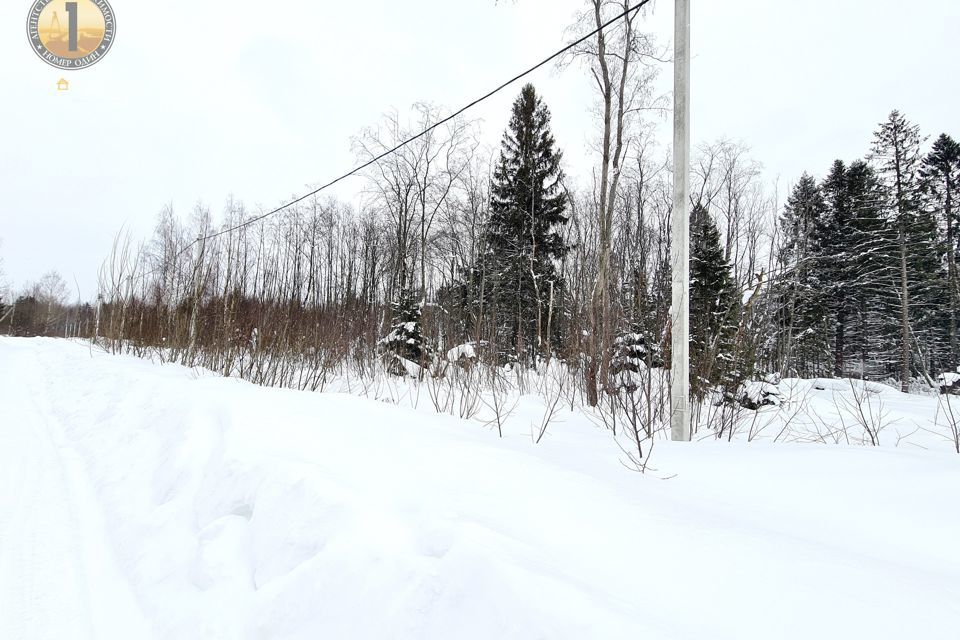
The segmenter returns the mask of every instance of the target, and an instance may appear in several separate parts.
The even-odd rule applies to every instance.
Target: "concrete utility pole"
[[[671,438],[675,441],[689,441],[691,437],[691,417],[689,403],[689,178],[690,143],[689,129],[690,119],[690,25],[689,0],[675,0],[675,28],[674,143],[674,191],[673,195],[671,259],[672,267],[672,354],[671,377]]]
[[[94,344],[97,344],[99,340],[100,323],[102,303],[103,303],[103,297],[102,293],[98,293],[97,298],[97,304],[95,320],[95,327]]]

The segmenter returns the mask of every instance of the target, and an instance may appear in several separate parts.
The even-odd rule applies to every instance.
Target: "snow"
[[[946,372],[937,376],[937,382],[941,385],[947,386],[954,385],[960,380],[960,373],[952,372]]]
[[[778,383],[756,380],[750,380],[743,383],[738,390],[733,399],[742,406],[749,409],[754,410],[764,406],[780,406],[782,402]]]
[[[462,360],[474,360],[477,356],[474,343],[470,342],[455,346],[447,351],[446,356],[447,362],[456,363]]]
[[[860,446],[707,440],[684,444],[656,441],[650,473],[628,471],[609,432],[570,412],[536,446],[522,427],[543,401],[525,395],[503,440],[481,423],[352,396],[263,388],[201,371],[101,353],[61,339],[0,339],[0,638],[812,638],[956,638],[960,617],[960,457],[945,446]],[[802,398],[826,412],[843,387],[822,391],[785,379],[783,407],[766,407],[757,414],[773,417]],[[938,402],[881,391],[896,415],[925,422]]]
[[[852,379],[788,379],[774,383],[770,380],[748,382],[741,387],[740,402],[744,404],[744,399],[766,399],[768,403],[757,410],[714,406],[722,400],[719,392],[710,396],[710,402],[699,410],[702,422],[733,422],[733,433],[725,432],[722,437],[740,440],[792,443],[847,444],[870,444],[875,441],[882,446],[955,451],[960,445],[960,399],[928,392],[923,395],[905,394],[886,384]],[[694,438],[714,438],[714,432],[701,430]]]

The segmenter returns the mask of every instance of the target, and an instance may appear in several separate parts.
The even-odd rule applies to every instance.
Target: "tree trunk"
[[[956,259],[956,252],[954,236],[952,192],[952,182],[948,175],[946,183],[946,191],[945,210],[947,226],[947,247],[949,302],[949,368],[954,371],[958,365],[958,337],[957,333],[958,299],[960,295],[960,283],[958,283]]]
[[[629,74],[630,55],[632,43],[632,22],[630,16],[624,15],[624,22],[626,30],[618,86],[618,102],[616,110],[616,129],[614,133],[612,120],[614,116],[613,97],[614,87],[606,57],[606,41],[603,31],[598,32],[598,42],[597,57],[601,72],[598,81],[603,97],[603,126],[602,157],[598,215],[599,225],[600,265],[592,297],[590,320],[592,351],[587,380],[587,393],[589,406],[597,406],[599,386],[607,384],[609,362],[607,352],[612,336],[612,318],[610,298],[610,278],[612,243],[612,220],[621,168],[620,164],[624,141],[624,124],[626,80]],[[594,0],[594,15],[597,27],[603,26],[600,0]],[[616,148],[611,149],[612,137],[616,134]],[[624,9],[628,9],[628,2],[624,1]]]
[[[843,377],[844,371],[845,330],[846,316],[846,310],[842,308],[838,310],[837,317],[837,323],[835,341],[834,366],[834,376],[839,378]]]
[[[901,320],[901,365],[900,369],[901,389],[905,394],[909,389],[911,361],[909,313],[909,297],[906,236],[904,226],[901,221],[899,234],[900,256]]]

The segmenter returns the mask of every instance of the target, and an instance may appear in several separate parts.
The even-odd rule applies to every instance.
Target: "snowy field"
[[[606,430],[574,414],[556,422],[538,445],[522,427],[506,431],[503,440],[481,423],[356,397],[265,388],[171,365],[100,353],[63,340],[0,338],[0,638],[722,638],[960,638],[960,458],[936,431],[937,400],[885,391],[890,423],[880,447],[736,439],[732,443],[707,440],[681,445],[657,441],[652,472],[642,475],[624,467],[620,450]],[[823,395],[819,420],[832,442],[839,433]],[[839,388],[818,390],[837,407]]]

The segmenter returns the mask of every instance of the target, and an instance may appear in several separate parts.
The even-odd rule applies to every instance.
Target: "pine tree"
[[[850,164],[845,174],[846,199],[850,214],[849,236],[846,242],[849,259],[844,282],[847,298],[853,310],[853,318],[847,328],[846,344],[851,358],[858,363],[859,374],[863,377],[886,377],[899,360],[899,324],[895,319],[900,303],[894,285],[899,273],[896,257],[897,251],[897,234],[885,214],[883,187],[874,169],[862,159]]]
[[[815,375],[822,374],[828,350],[825,320],[828,292],[824,285],[824,277],[818,270],[823,267],[821,245],[829,228],[825,222],[826,206],[822,192],[813,177],[805,172],[792,191],[780,220],[780,224],[784,239],[780,260],[784,269],[786,292],[784,304],[785,312],[788,368]]]
[[[923,189],[928,205],[939,219],[940,225],[945,232],[944,245],[943,249],[946,255],[947,269],[947,319],[948,349],[943,366],[949,370],[955,370],[960,361],[960,337],[958,337],[958,314],[960,314],[960,275],[957,268],[957,256],[960,245],[957,235],[957,227],[960,222],[960,209],[957,205],[958,191],[960,187],[960,144],[944,133],[934,143],[930,153],[924,158],[921,174],[923,181]]]
[[[631,393],[637,390],[643,381],[642,372],[650,368],[662,367],[664,363],[655,345],[650,345],[645,335],[634,332],[628,332],[617,337],[614,341],[610,363],[610,374],[614,388],[626,390]]]
[[[646,257],[643,253],[630,259],[629,267],[624,270],[620,293],[620,300],[623,308],[622,327],[614,342],[610,364],[610,374],[617,386],[616,377],[623,364],[633,360],[642,353],[641,361],[653,367],[663,367],[663,355],[661,347],[670,301],[670,269],[669,260],[664,260],[649,274]]]
[[[14,304],[15,312],[11,318],[11,334],[18,336],[33,336],[42,335],[43,330],[42,311],[41,304],[35,296],[31,295],[21,295],[16,300]]]
[[[698,203],[691,212],[690,226],[691,246],[690,277],[690,332],[691,392],[696,398],[702,398],[708,386],[719,384],[734,368],[733,340],[735,335],[738,302],[730,265],[725,259],[719,231],[707,209]]]
[[[392,314],[392,328],[388,335],[379,341],[388,373],[399,376],[412,375],[420,378],[430,359],[431,353],[428,342],[423,332],[422,321],[422,302],[416,299],[408,289],[402,289],[397,299],[391,304]]]
[[[821,186],[825,208],[816,228],[817,257],[816,262],[816,280],[824,299],[824,306],[828,312],[825,319],[829,325],[828,329],[832,336],[833,375],[839,377],[844,376],[847,351],[848,326],[852,314],[855,310],[852,303],[849,279],[850,275],[852,214],[846,165],[840,160],[836,160]]]
[[[500,157],[493,176],[490,220],[486,231],[485,282],[489,296],[484,302],[491,312],[495,328],[497,346],[502,356],[530,361],[558,335],[547,335],[548,329],[555,334],[558,324],[554,318],[562,290],[562,283],[554,263],[568,250],[558,229],[568,221],[565,215],[567,199],[562,186],[561,153],[555,149],[555,141],[550,129],[550,113],[531,84],[526,84],[513,105],[511,118],[502,140]]]
[[[935,310],[938,296],[939,260],[937,252],[936,225],[932,215],[921,206],[920,179],[920,151],[921,139],[918,126],[911,124],[899,111],[893,111],[875,134],[872,156],[886,188],[888,209],[892,225],[897,230],[897,256],[900,272],[897,284],[900,315],[900,372],[901,390],[907,392],[915,364],[926,370],[926,363],[916,362],[913,356],[915,345],[928,354],[937,345]]]

